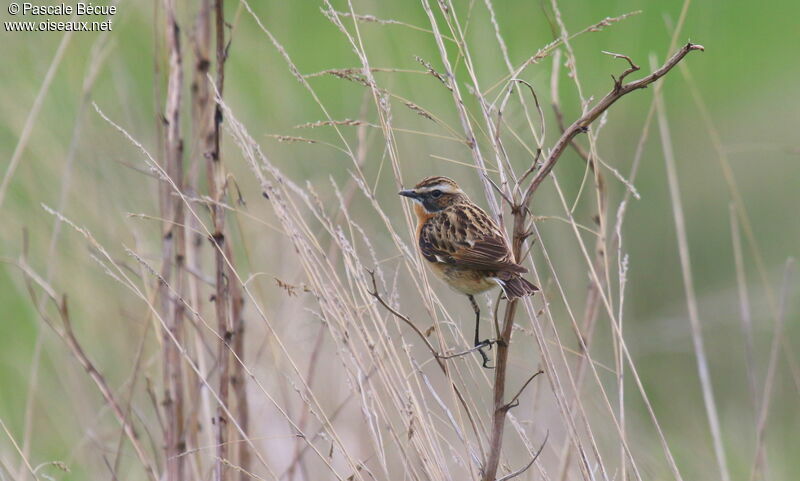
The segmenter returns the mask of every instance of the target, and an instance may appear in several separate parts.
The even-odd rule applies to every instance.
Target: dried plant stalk
[[[688,43],[671,57],[665,64],[645,78],[627,83],[623,83],[624,77],[639,68],[633,66],[621,74],[619,79],[615,81],[613,89],[597,103],[566,129],[556,143],[550,154],[534,176],[519,204],[512,206],[513,221],[512,250],[516,259],[521,259],[523,247],[526,239],[530,234],[527,227],[527,220],[530,202],[535,191],[549,174],[568,146],[579,133],[585,132],[589,125],[623,96],[638,89],[644,88],[664,76],[684,58],[690,51],[703,50],[702,46]],[[496,362],[494,390],[494,410],[489,453],[483,474],[483,481],[494,481],[499,463],[506,417],[510,405],[504,400],[509,346],[518,300],[514,298],[506,307],[499,339]]]
[[[168,290],[166,284],[174,276],[174,284],[178,296],[183,296],[185,280],[185,236],[183,202],[176,200],[167,184],[161,182],[162,219],[169,219],[163,223],[162,260],[161,275],[165,281],[159,284],[159,293],[163,317],[166,321],[169,332],[163,335],[163,356],[164,400],[166,477],[167,481],[179,481],[184,479],[184,458],[180,455],[185,449],[183,373],[181,357],[175,346],[168,339],[169,335],[181,342],[183,335],[184,306]],[[166,48],[168,53],[169,65],[165,112],[166,130],[164,145],[164,162],[167,175],[179,190],[183,189],[184,176],[183,161],[183,143],[180,126],[183,72],[180,39],[180,30],[176,19],[175,0],[164,0]]]

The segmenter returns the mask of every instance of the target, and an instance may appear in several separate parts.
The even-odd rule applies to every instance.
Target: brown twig
[[[530,383],[538,376],[544,373],[544,371],[540,369],[530,376],[522,386],[517,393],[506,405],[508,410],[518,405],[519,398]]]
[[[538,458],[547,442],[549,437],[549,430],[548,430],[542,443],[537,451],[534,455],[529,463],[523,467],[518,470],[500,478],[496,481],[507,481],[516,477],[522,474],[530,468]]]
[[[148,477],[152,481],[158,481],[153,465],[140,441],[139,436],[105,378],[88,356],[75,335],[73,329],[66,295],[59,296],[52,287],[30,268],[23,259],[15,263],[25,275],[26,286],[39,315],[59,336],[65,343],[74,357],[84,369],[111,408],[133,448]],[[38,285],[55,306],[63,325],[63,329],[58,329],[48,318],[44,310],[40,308],[33,285]]]
[[[482,345],[475,346],[468,349],[453,353],[447,354],[436,354],[435,356],[437,359],[446,360],[462,357],[466,355],[480,350],[488,346],[484,344],[480,344]],[[489,347],[490,346],[495,343],[489,343]]]
[[[174,0],[164,0],[166,48],[169,56],[169,67],[165,114],[166,132],[164,147],[165,170],[179,190],[183,189],[184,174],[183,169],[183,141],[181,137],[180,118],[183,74],[179,27],[177,23]],[[166,423],[165,438],[166,481],[179,481],[184,479],[184,460],[177,455],[185,449],[183,378],[180,355],[171,342],[167,342],[166,333],[163,348],[164,407]],[[185,272],[183,265],[185,257],[185,236],[183,204],[172,195],[167,185],[161,184],[162,217],[172,222],[162,222],[162,264],[161,271],[163,278],[169,280],[171,271],[175,274],[175,288],[179,295],[183,294]],[[182,339],[184,305],[173,300],[164,285],[160,284],[159,291],[162,311],[168,329],[177,340]]]
[[[216,424],[215,428],[217,448],[214,475],[216,481],[227,480],[229,469],[222,460],[230,459],[228,420],[227,416],[231,378],[231,354],[228,346],[235,335],[231,309],[232,295],[226,256],[230,251],[225,240],[225,213],[220,204],[225,197],[226,187],[226,179],[225,170],[221,160],[220,144],[221,140],[222,108],[216,101],[213,111],[213,117],[207,118],[204,151],[207,161],[207,175],[209,195],[214,202],[210,208],[213,227],[213,232],[210,240],[215,247],[215,294],[214,299],[217,322],[217,333],[220,338],[217,349],[217,361],[219,373],[218,391],[221,405],[217,406]],[[224,15],[223,0],[217,0],[214,4],[215,31],[216,71],[215,82],[219,97],[223,95],[224,81],[224,66],[226,55],[226,48],[224,34]]]
[[[704,46],[687,43],[659,68],[644,78],[624,84],[615,81],[614,88],[593,107],[569,126],[556,143],[540,169],[534,177],[523,198],[522,204],[527,205],[538,187],[550,173],[566,148],[579,133],[585,132],[590,124],[622,97],[636,90],[644,88],[666,75],[673,68],[688,54],[693,51],[704,51]]]
[[[448,374],[448,369],[438,352],[430,342],[425,334],[406,316],[400,313],[385,301],[378,291],[377,284],[374,271],[367,271],[370,276],[372,289],[368,291],[370,295],[378,301],[384,308],[411,328],[418,336],[433,355],[437,364],[444,374],[451,386],[469,421],[474,434],[478,437],[478,429],[473,415],[467,404],[466,399],[460,389],[457,387]]]
[[[529,234],[526,225],[530,202],[537,189],[550,173],[566,149],[578,134],[587,131],[588,127],[618,100],[629,93],[646,87],[664,76],[682,60],[691,51],[704,50],[703,46],[687,43],[662,66],[643,79],[627,83],[615,82],[613,89],[596,104],[568,127],[558,140],[542,165],[536,173],[518,205],[512,206],[512,212],[514,220],[511,242],[515,259],[520,260],[524,243]],[[507,373],[509,344],[519,299],[514,299],[507,304],[499,340],[496,359],[493,400],[494,409],[487,461],[483,473],[482,481],[495,481],[500,458],[507,408],[507,404],[504,400]],[[620,77],[626,76],[629,72]]]
[[[243,314],[244,300],[240,286],[236,283],[232,283],[230,287],[231,291],[231,312],[235,330],[234,336],[233,349],[239,359],[244,359],[245,353],[245,322]],[[246,382],[247,376],[242,363],[236,362],[234,366],[234,370],[231,381],[235,397],[239,424],[245,432],[249,432],[249,402],[247,396],[247,387]],[[252,461],[250,449],[245,443],[238,443],[238,466],[242,468],[240,476],[240,481],[246,481],[250,478],[245,472],[251,468]],[[226,244],[226,257],[233,263],[233,254],[230,244]]]
[[[612,75],[612,79],[614,80],[615,88],[622,88],[622,83],[625,77],[634,72],[640,70],[640,67],[634,63],[630,56],[606,51],[602,51],[602,53],[609,55],[613,57],[626,60],[629,64],[629,68],[624,71],[618,78]]]
[[[420,338],[435,357],[439,360],[439,354],[430,342],[425,334],[406,316],[400,313],[385,301],[378,291],[377,284],[374,272],[371,270],[367,272],[370,276],[372,288],[368,293],[379,302],[386,310],[409,326]]]

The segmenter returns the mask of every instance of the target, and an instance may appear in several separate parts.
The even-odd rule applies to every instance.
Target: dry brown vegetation
[[[458,5],[451,0],[420,1],[430,24],[421,27],[364,14],[348,3],[342,12],[325,0],[322,11],[360,62],[351,68],[303,74],[265,21],[243,0],[233,18],[225,18],[222,1],[203,0],[178,12],[175,0],[164,0],[155,12],[164,64],[157,62],[158,118],[155,123],[159,145],[146,147],[132,132],[140,130],[94,106],[108,133],[127,141],[135,181],[157,185],[159,210],[130,217],[159,225],[159,246],[151,239],[124,240],[97,234],[56,205],[42,207],[53,217],[55,240],[63,224],[88,247],[87,260],[114,284],[113,294],[138,306],[134,355],[128,377],[111,381],[104,372],[119,359],[95,359],[84,347],[91,333],[76,327],[88,308],[75,309],[64,288],[29,263],[27,241],[21,258],[5,260],[18,266],[41,320],[55,332],[102,398],[102,438],[116,443],[82,471],[93,479],[336,480],[614,480],[685,479],[662,427],[625,336],[624,316],[628,261],[623,228],[645,142],[652,128],[660,130],[695,356],[713,453],[713,479],[732,480],[701,329],[662,82],[689,80],[688,62],[702,61],[700,44],[681,43],[683,16],[675,26],[669,57],[652,63],[648,75],[624,53],[609,53],[618,72],[601,99],[584,96],[572,42],[626,20],[630,15],[603,19],[575,33],[567,30],[555,0],[550,5],[556,39],[519,64],[511,61],[491,0],[483,1],[506,70],[492,86],[481,84]],[[410,109],[470,155],[457,162],[473,165],[489,212],[505,227],[516,259],[528,267],[542,294],[522,300],[487,298],[483,324],[495,331],[494,370],[483,370],[468,341],[469,305],[440,300],[442,286],[431,281],[412,242],[414,221],[408,206],[388,209],[363,167],[379,161],[395,190],[417,181],[404,174],[395,110]],[[281,142],[324,143],[348,159],[346,179],[318,185],[289,175],[225,99],[225,65],[234,22],[254,21],[263,33],[262,43],[277,49],[286,64],[269,66],[289,70],[324,115],[297,127],[306,134],[276,136]],[[396,94],[375,75],[400,71],[378,65],[365,46],[364,24],[422,30],[436,44],[439,59],[417,58],[426,87],[448,91],[459,126],[448,125],[443,115]],[[609,110],[630,93],[647,88],[653,100],[642,124],[631,172],[621,172],[599,155],[597,143]],[[569,225],[587,286],[582,292],[568,291],[550,253],[556,247],[539,241],[544,218],[536,217],[539,187],[548,183],[562,212],[557,220]],[[764,436],[777,365],[789,349],[783,339],[783,307],[793,268],[788,262],[782,295],[771,295],[775,325],[766,377],[746,374],[759,413],[751,477],[760,477],[765,465]],[[318,77],[335,77],[365,90],[360,118],[334,119],[312,81]],[[583,224],[574,216],[576,200],[564,193],[553,168],[570,148],[586,163],[581,194],[590,199],[594,224]],[[67,471],[70,463],[51,466],[32,462],[29,435],[17,440],[6,430],[15,452],[1,454],[0,479],[49,479],[53,467]],[[737,197],[730,209],[743,319],[749,310],[741,258],[758,253],[743,203]],[[574,120],[564,113],[559,99],[564,67],[582,103]],[[277,278],[278,269],[252,260],[257,249],[275,252],[294,268],[294,278]],[[534,85],[522,77],[531,68],[549,69],[549,85]],[[626,412],[629,403],[645,406],[632,436]],[[600,322],[607,322],[610,336],[597,345],[594,335]],[[291,328],[302,321],[304,342],[301,350]],[[510,159],[510,143],[528,153],[525,159]],[[314,129],[329,129],[335,141],[317,140]],[[641,430],[651,431],[657,445],[641,444]],[[703,100],[687,86],[684,95]]]

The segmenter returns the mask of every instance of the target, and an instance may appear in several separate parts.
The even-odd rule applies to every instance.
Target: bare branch
[[[665,75],[693,50],[705,50],[702,46],[688,43],[660,67],[645,78],[624,84],[620,82],[605,96],[564,131],[528,186],[517,209],[513,213],[514,223],[511,241],[514,258],[520,261],[524,243],[528,235],[526,220],[530,212],[528,207],[533,195],[552,170],[566,149],[577,135],[587,131],[592,122],[598,118],[618,100],[632,91],[646,87]],[[514,404],[504,403],[504,396],[508,362],[508,349],[519,299],[513,299],[507,304],[498,339],[504,342],[498,344],[493,396],[494,410],[487,462],[482,477],[483,481],[494,481],[499,463],[507,411]],[[531,171],[536,168],[535,163],[527,170]],[[625,71],[621,77],[628,75],[631,71]]]
[[[546,433],[545,438],[537,451],[531,460],[527,465],[520,469],[507,475],[500,478],[496,481],[507,481],[522,474],[533,465],[538,458],[542,451],[549,437],[549,429]]]
[[[447,360],[465,356],[466,355],[482,349],[488,346],[491,348],[491,345],[497,343],[497,341],[481,344],[459,352],[448,354],[437,354],[436,356],[438,359]]]
[[[73,331],[66,295],[58,296],[52,286],[45,282],[23,259],[15,263],[24,274],[26,285],[39,315],[56,333],[65,343],[74,357],[84,369],[114,413],[115,417],[122,427],[123,431],[130,442],[149,479],[153,481],[157,480],[155,470],[141,443],[137,432],[130,422],[123,409],[105,378],[85,352]],[[56,307],[62,321],[63,329],[59,330],[49,320],[41,306],[36,300],[34,285],[38,285]]]
[[[629,68],[622,73],[618,79],[613,77],[615,82],[615,88],[621,88],[624,78],[631,73],[640,70],[640,67],[634,63],[632,59],[629,56],[606,51],[602,51],[602,53],[618,58],[626,60],[629,64]]]
[[[514,397],[508,402],[507,406],[514,407],[514,403],[518,403],[519,398],[530,383],[538,376],[544,373],[544,371],[540,369],[530,376],[522,386]]]
[[[433,355],[442,372],[444,373],[465,413],[475,436],[480,438],[478,427],[473,414],[468,405],[466,399],[461,391],[452,380],[449,374],[447,366],[439,356],[439,354],[428,340],[426,335],[406,316],[400,313],[389,305],[378,293],[377,284],[374,271],[368,270],[371,280],[372,290],[368,290],[369,294],[373,296],[378,302],[392,314],[410,327],[420,338]]]
[[[704,46],[687,43],[660,67],[649,75],[641,79],[617,86],[590,109],[585,114],[570,125],[558,140],[542,166],[536,174],[530,184],[523,199],[523,204],[527,204],[539,186],[549,174],[571,141],[580,133],[585,132],[589,125],[618,100],[629,93],[644,88],[663,77],[673,68],[688,54],[693,51],[704,51]]]
[[[370,295],[374,297],[379,303],[393,315],[402,321],[414,330],[414,331],[423,341],[427,347],[438,360],[439,358],[439,354],[433,346],[428,340],[426,335],[406,316],[400,313],[386,302],[378,292],[377,284],[375,274],[373,270],[368,270],[372,285],[372,290],[368,291]]]

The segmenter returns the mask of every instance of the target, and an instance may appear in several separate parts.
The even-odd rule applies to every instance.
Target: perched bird
[[[398,194],[414,200],[414,209],[418,219],[417,233],[418,247],[434,274],[455,290],[467,296],[476,315],[475,344],[483,358],[483,366],[487,367],[488,358],[481,348],[491,345],[494,341],[480,339],[479,332],[480,310],[474,296],[497,286],[501,288],[507,298],[512,299],[532,294],[539,289],[520,275],[528,271],[516,262],[503,233],[487,213],[469,199],[454,180],[445,177],[437,176],[423,179],[413,189],[401,190]]]

